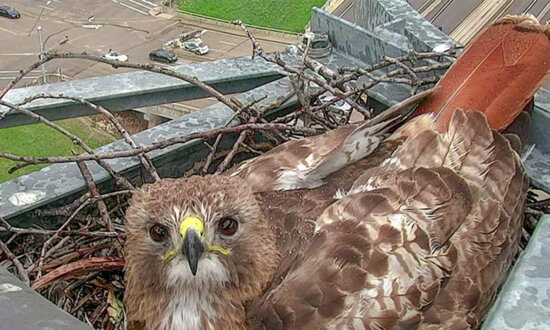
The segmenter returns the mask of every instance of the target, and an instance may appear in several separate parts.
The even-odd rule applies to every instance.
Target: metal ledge
[[[65,82],[13,89],[6,94],[2,100],[13,103],[22,102],[25,98],[41,93],[60,94],[83,98],[96,103],[111,111],[122,111],[142,107],[171,103],[210,96],[200,88],[179,79],[160,74],[144,71],[132,72]],[[198,78],[224,94],[240,93],[265,84],[282,77],[276,66],[263,60],[252,60],[249,56],[170,67],[173,71],[187,74]],[[97,114],[94,110],[71,101],[56,99],[41,99],[28,103],[25,107],[51,120],[56,120]],[[13,111],[8,113],[4,119],[0,121],[0,128],[30,124],[36,122],[25,115]],[[0,113],[8,111],[6,107],[0,106]]]
[[[518,259],[512,269],[493,306],[490,311],[488,316],[482,327],[483,330],[526,329],[550,329],[550,251],[548,247],[550,243],[550,215],[544,215],[539,222],[527,246]]]
[[[90,330],[88,326],[59,308],[46,299],[16,278],[4,268],[0,266],[0,329],[34,330],[39,329],[73,330]]]

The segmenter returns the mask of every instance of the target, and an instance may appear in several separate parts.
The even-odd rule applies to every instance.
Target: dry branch
[[[121,270],[124,265],[124,259],[111,257],[91,257],[93,258],[82,259],[59,267],[42,277],[34,281],[31,286],[34,290],[38,290],[44,287],[53,281],[69,277],[73,277],[80,274],[98,271],[104,271]]]
[[[121,158],[137,156],[138,154],[148,152],[197,139],[206,139],[211,138],[220,134],[235,133],[239,133],[246,130],[273,131],[294,132],[303,133],[309,135],[314,135],[319,134],[319,130],[314,128],[298,127],[292,125],[268,123],[260,123],[256,124],[245,124],[233,127],[224,127],[205,132],[201,132],[173,138],[158,142],[135,149],[121,151],[105,152],[93,154],[86,154],[75,156],[43,157],[37,157],[19,156],[3,152],[0,152],[0,157],[16,161],[25,162],[31,164],[58,163],[63,163],[92,160]]]

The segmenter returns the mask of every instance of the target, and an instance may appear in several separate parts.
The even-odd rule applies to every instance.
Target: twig
[[[202,169],[202,173],[205,174],[207,173],[213,159],[215,155],[220,142],[224,134],[219,134],[216,138],[214,144],[210,148],[211,150]],[[240,106],[240,109],[236,112],[234,112],[232,116],[225,122],[224,127],[228,127],[241,113],[247,110],[252,106],[257,103],[266,98],[268,96],[264,96],[258,99],[254,99],[243,106]]]
[[[236,154],[238,149],[241,144],[245,139],[247,137],[248,131],[242,131],[239,136],[237,140],[234,144],[231,150],[228,155],[224,158],[223,162],[219,165],[215,173],[215,174],[219,174],[223,172],[229,165],[231,161],[234,157]]]
[[[242,20],[233,20],[231,23],[235,25],[240,25],[242,29],[246,32],[249,39],[251,40],[253,48],[252,57],[253,60],[256,55],[261,55],[263,54],[263,50],[260,43],[256,40],[253,34],[252,35],[248,29],[247,29]]]
[[[534,208],[542,208],[550,206],[550,198],[547,199],[538,201],[527,203],[527,207]]]
[[[111,257],[93,257],[91,258],[82,259],[72,263],[61,266],[50,272],[46,275],[34,281],[31,287],[35,290],[39,290],[53,281],[63,278],[66,278],[71,276],[78,272],[87,272],[104,271],[121,270],[124,265],[124,259]]]
[[[237,112],[238,108],[229,98],[218,91],[216,89],[201,81],[196,77],[181,73],[155,65],[150,63],[146,64],[141,64],[129,62],[122,62],[114,60],[109,60],[97,55],[70,53],[48,53],[44,55],[49,59],[79,59],[90,60],[111,65],[115,68],[123,67],[149,71],[177,78],[190,83],[198,87]]]
[[[394,64],[405,71],[411,78],[413,86],[412,87],[411,92],[411,96],[415,94],[418,87],[420,86],[421,82],[420,80],[414,71],[413,71],[406,65],[400,61],[396,59],[386,56],[384,56],[383,59],[384,60]]]
[[[52,59],[46,58],[48,57],[43,57],[43,58],[27,67],[26,69],[19,71],[19,75],[15,77],[12,81],[5,86],[0,93],[0,100],[4,97],[7,92],[11,89],[24,77],[31,72],[39,67],[43,64],[51,60]]]
[[[22,113],[56,130],[64,135],[68,137],[76,144],[83,148],[87,152],[91,154],[94,153],[93,149],[88,146],[82,139],[68,131],[62,127],[57,124],[38,114],[34,112],[24,108],[18,105],[7,102],[0,100],[0,105],[3,105],[18,112]],[[98,164],[104,168],[119,184],[127,189],[131,189],[134,187],[127,180],[117,175],[109,164],[104,161],[100,159],[97,159]],[[15,166],[9,170],[9,173],[14,173],[12,172],[22,167]]]
[[[112,113],[103,107],[81,98],[77,97],[62,95],[56,95],[43,93],[31,96],[17,105],[23,105],[37,99],[65,99],[74,101],[89,107],[99,113],[105,115],[108,119],[115,127],[126,142],[134,149],[138,147],[134,140]],[[155,181],[159,181],[160,177],[157,172],[150,158],[143,153],[138,155],[139,158],[143,166],[149,173]]]
[[[65,230],[59,232],[59,236],[83,236],[103,238],[103,237],[114,238],[118,237],[121,235],[114,231],[105,232],[103,231],[89,231],[79,230],[73,231]],[[12,226],[11,228],[0,227],[0,232],[9,232],[19,234],[40,235],[44,235],[49,236],[58,233],[56,230],[51,230],[28,228],[21,228]]]
[[[94,160],[132,157],[142,153],[165,148],[175,144],[179,144],[187,142],[191,140],[200,139],[206,139],[211,138],[220,134],[235,133],[239,133],[246,130],[273,131],[281,131],[299,133],[310,135],[315,135],[320,133],[318,129],[313,128],[299,127],[285,124],[271,123],[258,123],[256,124],[245,124],[232,127],[224,127],[205,132],[201,132],[173,138],[158,142],[135,149],[125,150],[121,151],[105,152],[93,154],[84,154],[76,156],[40,157],[19,156],[3,152],[0,152],[0,158],[4,158],[16,161],[25,162],[29,164],[60,163]]]
[[[24,268],[20,261],[17,258],[5,244],[0,240],[0,249],[5,253],[7,257],[13,264],[17,270],[17,271],[22,282],[23,282],[28,285],[30,284],[29,277],[27,272]]]
[[[124,194],[131,194],[133,191],[119,191],[111,193],[97,196],[93,196],[88,199],[77,208],[73,213],[56,232],[53,236],[48,239],[43,245],[41,252],[37,271],[38,273],[36,278],[41,278],[41,271],[43,264],[46,252],[46,250],[49,246],[60,234],[60,232],[64,230],[78,214],[82,210],[87,206],[92,203],[98,202],[96,200],[105,199],[114,196]]]
[[[85,162],[81,161],[82,162],[77,162],[77,164],[83,177],[90,192],[92,196],[97,198],[100,194],[100,193],[87,166]],[[106,223],[108,231],[112,231],[112,225],[110,217],[106,206],[104,200],[98,198],[97,202],[97,206],[100,214],[104,222]],[[74,155],[78,154],[73,150],[71,150]]]

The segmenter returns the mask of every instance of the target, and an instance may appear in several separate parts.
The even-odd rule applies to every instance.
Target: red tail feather
[[[530,15],[508,16],[499,20],[490,26],[469,45],[437,85],[438,89],[421,104],[415,114],[437,113],[437,128],[442,131],[446,129],[454,111],[459,108],[467,111],[476,109],[486,113],[491,128],[499,130],[508,126],[522,110],[550,74],[550,27],[543,27]]]

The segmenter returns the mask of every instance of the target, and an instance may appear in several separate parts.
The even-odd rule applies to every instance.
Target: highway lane
[[[421,12],[430,22],[436,26],[441,28],[444,33],[449,34],[458,27],[463,20],[467,18],[470,13],[483,1],[481,0],[470,0],[466,1],[454,0],[440,0],[437,6],[430,8],[431,6],[425,7]]]
[[[335,15],[353,23],[355,23],[355,15],[354,0],[346,0],[332,13]]]
[[[414,8],[418,10],[420,8],[427,3],[431,2],[433,0],[407,0],[408,3]]]

